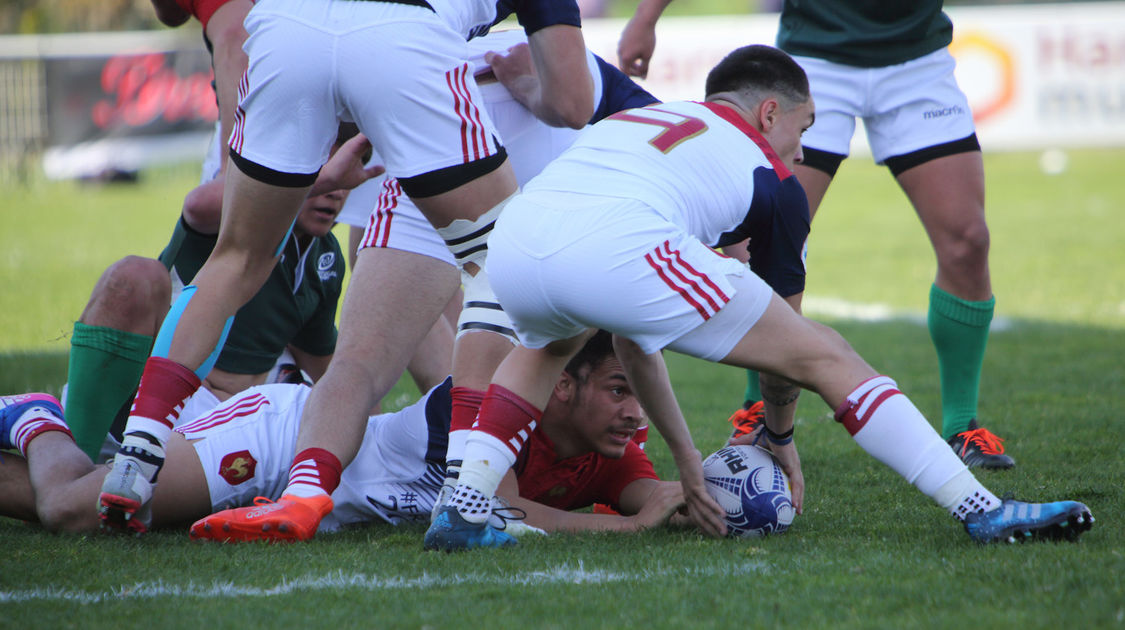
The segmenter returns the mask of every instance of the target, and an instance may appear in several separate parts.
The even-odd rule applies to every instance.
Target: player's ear
[[[758,117],[762,132],[768,133],[777,122],[780,116],[781,112],[780,104],[776,98],[765,98],[759,105],[757,109]]]
[[[555,397],[564,402],[569,402],[575,395],[577,384],[575,378],[569,372],[564,371],[555,385],[553,392]]]

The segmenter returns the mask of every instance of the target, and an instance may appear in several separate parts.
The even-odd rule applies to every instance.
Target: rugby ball
[[[707,457],[702,464],[706,489],[725,511],[729,537],[758,537],[786,532],[795,517],[789,481],[780,465],[769,451],[756,446],[737,445],[725,447]]]

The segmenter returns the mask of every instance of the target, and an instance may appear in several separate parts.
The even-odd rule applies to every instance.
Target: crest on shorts
[[[219,475],[231,485],[238,485],[254,477],[257,462],[247,449],[226,454],[220,462]]]

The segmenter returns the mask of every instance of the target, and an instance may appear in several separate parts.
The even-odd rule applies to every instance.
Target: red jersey
[[[618,510],[621,490],[637,479],[658,479],[651,462],[635,442],[628,443],[624,456],[619,459],[613,459],[594,453],[563,459],[558,458],[553,444],[541,430],[535,430],[520,453],[514,468],[519,484],[520,496],[561,510],[574,510],[597,503],[607,504]]]

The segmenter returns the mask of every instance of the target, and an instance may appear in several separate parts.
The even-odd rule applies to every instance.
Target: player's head
[[[337,190],[306,199],[298,215],[294,229],[296,233],[309,235],[315,238],[325,236],[333,228],[346,200],[348,191],[344,190]],[[340,123],[339,132],[330,154],[334,154],[337,149],[349,139],[358,133],[358,127],[352,123]]]
[[[787,54],[779,49],[763,45],[752,45],[737,49],[726,56],[708,75],[705,88],[707,100],[726,100],[738,106],[750,117],[748,121],[761,131],[782,160],[790,163],[800,161],[803,157],[800,150],[800,134],[813,123],[814,106],[810,93],[808,79],[803,69]]]
[[[614,353],[611,334],[600,330],[568,364],[556,386],[544,415],[544,428],[552,439],[560,455],[571,456],[587,452],[596,452],[606,457],[621,458],[637,429],[644,424],[643,411],[628,383],[622,365]]]

